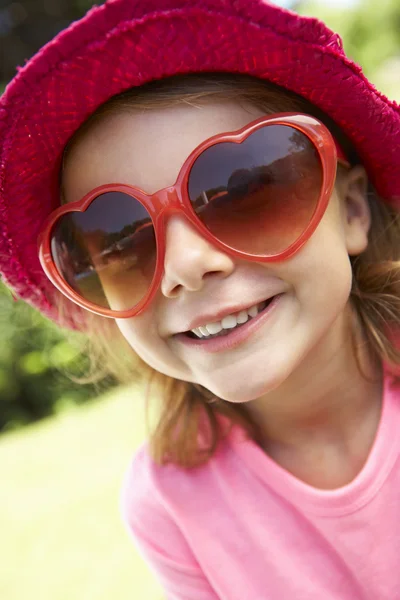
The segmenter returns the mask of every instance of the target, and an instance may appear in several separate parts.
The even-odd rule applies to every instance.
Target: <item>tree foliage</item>
[[[17,2],[13,0],[0,0],[0,81],[7,82],[15,75],[17,65],[21,66],[48,41],[67,26],[71,22],[78,19],[95,3],[89,0],[21,0]],[[99,0],[96,4],[102,4]]]
[[[0,431],[15,428],[53,414],[68,404],[80,404],[97,395],[99,387],[93,384],[83,385],[75,381],[89,370],[88,360],[79,351],[79,344],[75,343],[73,334],[67,336],[52,323],[22,301],[13,301],[9,292],[0,284],[0,329],[1,333],[0,356]],[[102,384],[103,388],[112,382],[108,381]]]
[[[332,29],[341,35],[346,53],[362,67],[367,77],[371,79],[375,85],[390,97],[400,100],[400,0],[361,0],[353,6],[343,9],[335,9],[335,5],[327,2],[311,0],[306,0],[297,3],[296,10],[304,15],[318,17]]]

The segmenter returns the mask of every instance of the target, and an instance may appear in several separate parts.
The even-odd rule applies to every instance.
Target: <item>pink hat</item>
[[[41,50],[20,70],[0,100],[0,270],[6,283],[20,296],[56,320],[55,301],[58,293],[42,272],[37,253],[37,238],[46,217],[59,203],[59,170],[64,146],[70,137],[95,109],[111,97],[131,87],[176,74],[217,71],[245,73],[276,83],[303,96],[321,109],[337,123],[352,141],[378,192],[389,202],[400,205],[400,107],[378,92],[365,78],[360,68],[345,56],[339,37],[318,20],[304,17],[260,0],[108,0],[104,5],[94,8],[83,18],[61,33]]]

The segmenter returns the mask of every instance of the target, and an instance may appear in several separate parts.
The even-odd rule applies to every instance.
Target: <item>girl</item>
[[[162,584],[169,599],[193,600],[336,599],[393,599],[399,597],[400,398],[396,369],[400,362],[396,334],[400,319],[399,293],[400,109],[378,92],[344,54],[339,37],[317,20],[305,18],[262,1],[184,0],[110,0],[59,35],[20,70],[1,101],[1,268],[8,285],[18,294],[55,320],[86,332],[106,368],[142,369],[159,374],[161,399],[158,423],[147,442],[135,455],[124,482],[121,507],[127,527]]]

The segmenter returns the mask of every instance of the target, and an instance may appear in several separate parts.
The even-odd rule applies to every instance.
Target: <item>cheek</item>
[[[147,311],[144,315],[130,319],[116,319],[116,323],[122,334],[133,350],[147,365],[161,373],[171,377],[188,381],[193,381],[193,377],[189,368],[177,357],[172,352],[166,341],[159,335],[155,324],[155,320],[151,314]]]
[[[126,319],[116,319],[116,323],[122,334],[136,354],[152,367],[153,357],[157,350],[157,340],[155,339],[154,328],[151,323],[151,319],[142,316]]]
[[[334,314],[344,308],[350,294],[352,282],[352,269],[341,227],[327,220],[321,224],[309,241],[293,260],[291,265],[296,289],[298,296],[305,306],[317,312],[315,316],[322,315]]]

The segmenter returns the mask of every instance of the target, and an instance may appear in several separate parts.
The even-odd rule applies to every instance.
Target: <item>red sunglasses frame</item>
[[[292,256],[307,242],[320,222],[328,204],[335,182],[338,161],[345,166],[350,166],[342,150],[329,131],[320,121],[308,115],[296,113],[282,113],[260,118],[235,131],[214,135],[203,142],[192,151],[182,166],[174,185],[160,190],[150,195],[138,188],[125,184],[108,184],[97,187],[88,193],[80,200],[60,207],[53,211],[45,222],[38,241],[39,257],[43,269],[47,277],[60,292],[77,305],[98,315],[110,318],[127,318],[139,315],[145,310],[153,298],[161,283],[165,254],[167,216],[176,213],[183,214],[192,226],[213,245],[232,256],[256,262],[276,262],[285,260]],[[284,251],[278,254],[265,256],[248,254],[231,247],[214,237],[197,216],[191,205],[188,193],[188,182],[191,169],[198,156],[213,145],[224,142],[241,143],[259,128],[270,125],[285,125],[296,129],[308,137],[318,151],[322,166],[323,178],[320,197],[310,222],[300,237]],[[71,212],[84,212],[99,195],[109,192],[123,192],[138,200],[147,210],[151,218],[155,233],[157,255],[155,272],[147,293],[133,308],[123,311],[117,311],[100,307],[86,300],[70,287],[58,271],[51,253],[51,237],[53,229],[60,218]]]

